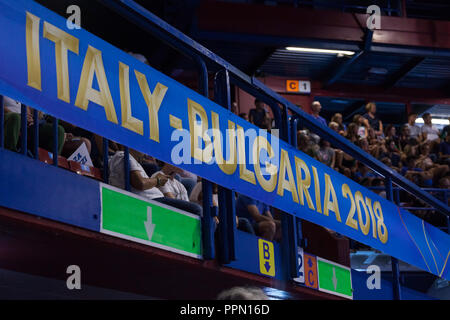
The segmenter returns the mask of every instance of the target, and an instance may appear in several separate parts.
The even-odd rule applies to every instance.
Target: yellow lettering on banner
[[[312,166],[313,175],[314,179],[315,195],[316,204],[318,213],[322,213],[321,200],[320,187],[318,175],[316,167]]]
[[[142,94],[146,103],[149,113],[150,139],[159,142],[159,121],[158,114],[160,107],[168,88],[160,83],[157,83],[153,92],[153,94],[150,90],[147,79],[145,75],[136,70],[135,71],[135,75],[137,80]]]
[[[143,135],[143,122],[140,120],[132,116],[131,104],[130,95],[129,72],[129,66],[119,61],[119,82],[120,92],[121,106],[122,126],[138,134]]]
[[[285,189],[291,192],[292,196],[294,202],[299,203],[298,196],[295,184],[295,182],[288,153],[285,149],[281,149],[280,162],[280,168],[278,184],[277,195],[283,196]],[[289,180],[288,181],[285,179],[286,173],[286,169],[287,171]]]
[[[355,201],[352,193],[350,188],[347,184],[343,184],[342,187],[342,195],[346,198],[350,198],[351,204],[351,206],[348,215],[347,214],[346,225],[347,225],[356,230],[358,230],[358,222],[353,218],[356,211]]]
[[[231,121],[228,121],[228,130],[226,130],[228,133],[229,148],[230,152],[228,160],[224,160],[222,149],[222,142],[220,129],[219,124],[219,118],[218,114],[212,111],[211,116],[213,132],[213,143],[214,147],[215,159],[219,167],[224,173],[229,175],[233,174],[236,170],[237,166],[236,138],[235,129],[235,123]]]
[[[331,179],[329,175],[325,173],[324,175],[325,177],[325,190],[324,209],[324,213],[327,217],[328,216],[330,210],[334,212],[336,216],[336,220],[341,223],[341,218],[339,209],[338,200]],[[332,198],[332,201],[330,201],[330,194]]]
[[[372,206],[372,200],[368,197],[365,198],[365,199],[367,207],[369,211],[371,219],[372,225],[372,235],[375,239],[377,238],[376,229],[376,223],[374,214]]]
[[[54,43],[55,47],[55,56],[57,80],[57,94],[59,99],[64,101],[70,104],[70,85],[68,65],[68,49],[78,55],[79,47],[79,40],[75,37],[47,22],[44,22],[43,27],[43,37],[48,39]]]
[[[207,163],[211,161],[212,157],[212,145],[210,137],[207,135],[208,125],[208,120],[206,112],[203,107],[199,104],[188,98],[188,113],[189,123],[191,142],[191,156],[196,159]],[[202,149],[198,142],[200,137],[205,143],[205,149]],[[200,123],[196,120],[198,115],[200,118]]]
[[[103,107],[108,121],[118,124],[117,116],[115,110],[105,72],[102,57],[101,51],[89,45],[88,47],[82,69],[75,105],[83,110],[87,110],[89,101],[93,102]],[[95,73],[100,90],[93,89],[92,85]]]
[[[314,204],[310,195],[309,190],[311,183],[311,178],[309,169],[304,161],[298,157],[294,156],[295,160],[296,173],[297,179],[297,185],[299,197],[300,204],[304,206],[304,196],[305,194],[309,209],[315,210]],[[302,171],[305,173],[305,177],[302,179]]]
[[[270,144],[265,137],[261,136],[257,136],[255,140],[253,145],[253,149],[254,169],[256,177],[259,183],[264,190],[268,192],[272,192],[275,189],[276,185],[277,171],[277,167],[273,165],[268,162],[265,162],[266,170],[270,175],[270,178],[266,180],[263,175],[261,171],[260,160],[260,153],[262,149],[266,150],[271,159],[274,155],[274,151]]]
[[[243,129],[241,126],[237,125],[237,137],[239,158],[239,162],[240,178],[243,180],[256,185],[255,174],[246,168],[246,163],[245,142],[245,137]]]
[[[362,195],[360,191],[356,191],[355,195],[355,199],[356,207],[358,215],[359,225],[363,234],[366,235],[369,233],[370,229],[370,219],[368,211]],[[361,209],[361,205],[362,205],[365,215],[365,224],[363,221]]]
[[[41,86],[41,72],[39,40],[39,30],[40,18],[26,11],[26,49],[27,61],[28,81],[27,85],[36,89],[42,91]]]

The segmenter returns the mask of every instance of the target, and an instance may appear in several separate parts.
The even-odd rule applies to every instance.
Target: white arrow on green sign
[[[104,184],[100,184],[102,209],[101,216],[101,232],[107,234],[174,252],[197,258],[202,258],[201,238],[201,221],[199,217],[177,209],[169,207],[163,204],[146,200],[143,198],[117,188]]]
[[[351,269],[347,267],[341,265],[319,257],[317,257],[317,263],[319,286],[319,290],[325,292],[347,298],[353,299],[353,294],[351,278]]]

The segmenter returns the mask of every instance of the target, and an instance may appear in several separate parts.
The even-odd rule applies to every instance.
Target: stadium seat
[[[102,180],[102,176],[100,170],[97,168],[86,165],[81,164],[75,161],[69,161],[70,170],[84,176],[87,176],[101,181]]]
[[[45,163],[49,164],[53,164],[53,153],[41,148],[39,148],[38,152],[39,156],[39,160]],[[62,156],[58,156],[58,166],[68,170],[70,169],[69,166],[68,160],[64,157]]]

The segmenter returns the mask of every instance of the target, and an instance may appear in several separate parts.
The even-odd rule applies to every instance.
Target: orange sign
[[[287,80],[286,83],[286,91],[289,92],[298,92],[299,90],[299,81],[297,80]]]
[[[318,287],[317,261],[316,258],[317,257],[304,253],[304,269],[305,285],[311,288],[317,289]]]

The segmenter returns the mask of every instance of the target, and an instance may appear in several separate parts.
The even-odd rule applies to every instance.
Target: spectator
[[[444,164],[450,164],[450,135],[446,135],[443,142],[439,145],[439,158],[441,163]]]
[[[358,127],[357,132],[359,138],[363,138],[364,139],[368,137],[368,128],[366,125],[365,117],[364,119],[360,114],[356,114],[353,118],[353,124],[354,122],[357,126]]]
[[[240,117],[247,121],[249,121],[247,114],[248,113],[243,112],[245,113],[240,113],[239,116]]]
[[[21,124],[21,103],[8,97],[4,96],[5,128],[5,148],[6,148],[12,151],[18,151],[18,147]],[[27,129],[29,133],[27,137],[29,142],[29,145],[32,146],[34,141],[33,137],[35,124],[39,126],[39,146],[49,151],[53,151],[53,125],[50,121],[46,121],[43,113],[39,112],[38,123],[34,123],[33,113],[31,108],[27,107]],[[60,125],[58,125],[58,154],[60,154],[64,145],[65,137],[64,128]]]
[[[317,158],[318,160],[331,168],[334,168],[335,164],[335,152],[333,148],[331,148],[330,143],[327,141],[321,138],[320,143],[320,147],[318,151],[317,152]]]
[[[231,112],[237,115],[238,113],[238,107],[237,102],[233,102],[231,105]]]
[[[240,194],[236,202],[236,214],[240,217],[248,219],[252,225],[257,235],[267,240],[271,241],[275,239],[278,240],[281,238],[281,224],[279,220],[274,220],[271,214],[269,206],[259,201]]]
[[[424,121],[424,123],[421,129],[421,132],[424,137],[425,141],[434,141],[439,139],[439,131],[436,127],[432,125],[432,118],[430,113],[424,113],[422,117]]]
[[[236,225],[237,229],[251,234],[255,234],[253,227],[248,219],[236,216]],[[202,205],[202,183],[200,180],[195,186],[189,198],[193,202]],[[217,208],[217,213],[218,211],[219,204],[218,199],[218,187],[214,183],[213,187],[212,198],[212,206]],[[218,217],[214,217],[216,224],[220,223]]]
[[[180,173],[182,170],[168,163],[165,163],[161,161],[159,165],[161,169],[151,175],[151,178],[155,178],[157,176],[161,174],[167,176],[168,178],[167,182],[163,185],[158,187],[165,197],[169,198],[182,200],[189,201],[188,192],[184,186],[181,182],[174,178],[175,174]]]
[[[343,118],[341,113],[335,113],[331,119],[331,122],[334,122],[338,124],[338,130],[339,134],[344,135],[346,130],[346,126],[345,125],[343,122]]]
[[[129,149],[130,184],[132,192],[147,199],[157,201],[200,216],[202,215],[202,209],[199,205],[188,201],[165,197],[163,193],[158,188],[164,186],[171,177],[160,172],[151,178],[147,174],[139,162],[144,156],[143,154],[133,149]],[[120,188],[124,189],[125,185],[124,162],[124,154],[123,147],[118,145],[120,151],[118,151],[110,158],[109,165],[110,177],[109,175],[110,184]]]
[[[409,130],[409,137],[412,138],[419,139],[421,135],[421,131],[420,127],[415,124],[417,118],[417,114],[413,113],[412,113],[408,115],[408,121],[405,125]]]
[[[261,100],[257,99],[255,99],[255,106],[256,108],[251,109],[249,113],[249,121],[259,127],[263,129],[270,129],[269,118],[268,118],[266,109],[264,108],[264,104]]]
[[[311,103],[312,117],[318,121],[318,122],[324,126],[327,126],[327,123],[325,119],[319,115],[322,107],[319,101],[315,101]]]
[[[382,123],[376,115],[376,105],[374,102],[370,102],[365,106],[366,113],[362,116],[367,120],[366,125],[369,126],[374,129],[374,132],[378,139],[379,138],[383,136],[383,125]]]

